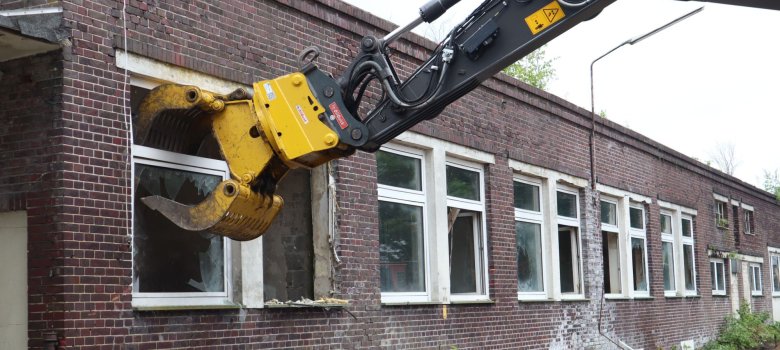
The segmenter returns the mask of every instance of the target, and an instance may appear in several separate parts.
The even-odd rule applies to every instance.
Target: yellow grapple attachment
[[[267,230],[284,203],[282,198],[273,193],[277,184],[291,168],[314,167],[344,154],[336,148],[339,144],[338,135],[318,119],[324,110],[311,91],[304,74],[294,73],[273,80],[254,83],[255,93],[253,99],[240,89],[229,95],[220,95],[201,90],[197,87],[171,84],[161,86],[151,91],[141,103],[136,124],[137,144],[185,154],[196,154],[203,139],[211,133],[219,145],[220,151],[228,166],[231,179],[221,182],[205,200],[192,207],[158,196],[152,196],[141,199],[147,206],[158,211],[178,226],[186,230],[201,231],[205,230],[237,240],[249,240],[260,236]]]

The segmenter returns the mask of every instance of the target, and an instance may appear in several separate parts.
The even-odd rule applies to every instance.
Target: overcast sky
[[[718,144],[735,144],[738,165],[735,175],[742,180],[761,186],[763,169],[780,169],[780,143],[776,142],[780,127],[780,12],[690,1],[652,0],[619,0],[594,19],[581,24],[549,43],[546,50],[548,57],[555,58],[556,77],[549,85],[548,91],[590,110],[589,68],[591,61],[629,38],[636,37],[701,6],[706,6],[702,12],[636,45],[622,47],[597,63],[594,70],[596,111],[604,110],[608,118],[692,157],[705,161],[710,159]],[[405,23],[416,17],[421,0],[344,0],[396,23]],[[428,36],[438,36],[461,20],[482,1],[463,0],[432,26],[420,28],[416,32]]]

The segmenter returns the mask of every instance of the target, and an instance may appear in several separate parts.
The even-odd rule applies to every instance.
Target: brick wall
[[[0,209],[28,209],[32,233],[41,238],[31,241],[31,347],[40,347],[42,330],[55,330],[66,347],[181,348],[245,347],[420,348],[605,348],[610,342],[596,328],[601,314],[604,333],[638,348],[668,347],[685,339],[702,340],[713,335],[730,308],[729,299],[711,296],[707,247],[765,257],[767,242],[780,244],[777,232],[780,210],[770,196],[609,121],[599,120],[596,165],[598,182],[655,199],[648,209],[648,249],[652,300],[601,302],[601,237],[596,232],[598,216],[592,205],[598,197],[586,189],[582,195],[586,302],[517,302],[512,179],[508,158],[587,179],[590,175],[587,112],[554,96],[503,77],[492,79],[446,110],[438,119],[415,126],[414,131],[496,155],[496,163],[486,168],[489,267],[492,305],[448,305],[448,318],[442,319],[443,305],[385,306],[380,305],[376,164],[373,155],[360,152],[335,164],[338,206],[338,253],[342,259],[335,272],[335,297],[350,299],[349,313],[337,310],[264,309],[161,311],[136,311],[131,308],[131,244],[127,229],[129,214],[128,134],[122,107],[129,95],[123,71],[115,67],[115,48],[124,48],[122,1],[64,0],[64,15],[73,43],[64,59],[51,55],[1,64],[3,91],[17,92],[0,96],[0,150],[1,160],[16,167],[0,174]],[[244,84],[294,71],[298,54],[305,46],[318,45],[324,49],[319,62],[324,70],[338,73],[345,68],[361,34],[388,32],[392,25],[335,0],[221,1],[219,7],[205,1],[127,1],[127,51]],[[699,210],[695,221],[697,281],[700,298],[664,298],[660,263],[659,208],[655,198]],[[713,191],[755,206],[757,235],[740,238],[740,246],[714,226]],[[434,45],[416,37],[398,42],[395,67],[406,76]],[[751,298],[757,309],[771,308],[770,297]],[[764,289],[769,291],[769,270],[764,262]],[[19,109],[19,96],[26,96],[22,105],[39,107]]]

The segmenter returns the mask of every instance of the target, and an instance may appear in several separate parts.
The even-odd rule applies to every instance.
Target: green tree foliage
[[[503,72],[508,75],[518,79],[540,89],[546,89],[549,82],[555,75],[556,71],[552,64],[556,58],[547,58],[544,45],[520,60],[504,69]]]
[[[763,184],[764,190],[774,194],[777,200],[780,201],[780,174],[776,168],[773,172],[765,169],[764,172],[764,180]]]

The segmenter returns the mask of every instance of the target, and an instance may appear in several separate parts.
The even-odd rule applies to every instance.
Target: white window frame
[[[712,295],[724,296],[727,295],[727,287],[726,289],[727,282],[727,278],[725,272],[725,260],[721,258],[709,258],[710,264],[711,274],[714,270],[715,276],[715,280],[711,281],[712,287]],[[718,277],[718,273],[723,276],[723,281],[724,285],[718,285],[717,279]]]
[[[554,227],[556,233],[552,241],[554,254],[558,263],[553,266],[553,274],[556,280],[555,291],[556,296],[560,295],[560,299],[584,299],[583,253],[582,250],[582,231],[580,227],[580,200],[579,189],[558,183],[556,187],[555,196],[555,206],[550,205],[555,212],[557,221]],[[569,292],[565,293],[561,291],[560,274],[561,269],[560,262],[560,254],[558,242],[559,233],[561,226],[567,227],[576,231],[576,239],[572,239],[572,243],[576,249],[572,251],[573,256],[572,259],[576,258],[578,266],[573,266],[573,282],[576,283],[575,292]],[[576,217],[572,217],[562,216],[557,213],[557,193],[560,192],[570,194],[575,196],[575,210]]]
[[[487,253],[486,244],[487,240],[486,211],[484,167],[476,163],[450,157],[447,157],[445,165],[445,171],[447,166],[458,168],[478,173],[479,196],[480,200],[473,200],[447,195],[447,210],[451,207],[474,212],[475,220],[474,248],[475,263],[476,293],[457,293],[451,292],[450,300],[455,302],[464,301],[477,301],[484,300],[488,297],[487,290]]]
[[[515,171],[515,179],[541,182],[540,202],[543,220],[542,233],[543,239],[544,279],[546,296],[545,300],[564,301],[569,300],[585,300],[584,293],[584,279],[582,241],[582,231],[580,226],[581,212],[579,191],[589,185],[588,180],[561,173],[548,169],[535,166],[509,159],[509,167]],[[579,270],[577,272],[579,280],[579,293],[562,293],[560,279],[560,264],[558,234],[559,225],[571,226],[577,229],[577,243]],[[562,191],[575,195],[576,210],[577,218],[572,218],[559,216],[557,212],[557,191]],[[538,296],[532,297],[523,293],[518,293],[519,301],[534,301],[542,298]]]
[[[774,297],[780,297],[780,289],[775,290],[774,282],[775,278],[780,278],[780,276],[775,276],[776,272],[774,267],[775,263],[773,262],[777,261],[778,269],[780,271],[780,248],[768,247],[770,272],[771,295]]]
[[[424,303],[475,303],[490,302],[489,275],[488,271],[487,226],[485,190],[485,166],[496,163],[494,155],[431,137],[407,131],[398,136],[391,142],[384,145],[381,150],[399,150],[422,156],[423,187],[426,207],[423,212],[426,262],[426,295],[405,295],[401,293],[381,293],[381,303],[389,305]],[[479,274],[482,292],[474,294],[455,294],[451,292],[450,284],[448,210],[450,204],[463,209],[473,210],[480,213],[481,262]],[[480,202],[447,196],[446,165],[476,170],[480,172]],[[378,186],[380,199],[387,193]]]
[[[646,229],[647,222],[646,211],[642,205],[633,202],[629,204],[629,220],[626,224],[629,233],[628,238],[628,247],[632,247],[631,239],[634,238],[641,239],[644,243],[643,251],[644,255],[643,259],[645,276],[645,284],[647,287],[647,291],[638,291],[633,283],[634,279],[633,272],[633,258],[626,252],[628,259],[628,273],[630,278],[628,282],[632,285],[630,291],[634,297],[650,297],[650,291],[649,270],[648,261],[648,247]],[[633,228],[630,224],[630,208],[641,210],[642,228]]]
[[[698,214],[697,210],[659,200],[658,202],[661,209],[661,214],[672,216],[672,235],[662,234],[662,242],[673,242],[675,290],[665,290],[664,295],[670,297],[698,296],[698,285],[696,281],[697,276],[695,240],[696,234],[693,230],[694,219]],[[684,245],[691,245],[692,249],[692,265],[694,290],[687,290],[685,284]],[[682,219],[691,220],[691,237],[684,237],[682,234]]]
[[[675,226],[674,212],[665,210],[661,210],[660,215],[668,216],[670,219],[670,225],[671,233],[665,233],[661,230],[661,239],[662,243],[661,250],[661,261],[663,264],[663,243],[671,243],[672,251],[672,266],[671,277],[675,288],[668,290],[664,288],[664,292],[665,296],[676,296],[677,294],[679,276],[678,267],[679,263],[677,256],[678,249],[675,243],[676,238],[675,231],[676,224]],[[662,267],[662,274],[663,272],[663,265]]]
[[[135,308],[180,307],[233,306],[232,296],[233,294],[232,257],[231,240],[223,236],[223,274],[225,290],[221,292],[167,293],[145,293],[137,292],[133,288],[131,305]],[[204,174],[220,176],[224,179],[229,178],[229,169],[224,161],[186,155],[161,150],[137,145],[133,145],[133,166],[134,170],[137,164],[141,164]]]
[[[514,175],[514,182],[519,182],[538,187],[539,189],[539,212],[517,208],[514,208],[515,217],[515,221],[525,222],[540,225],[542,266],[542,291],[538,292],[522,292],[518,290],[517,294],[518,300],[540,300],[549,299],[549,278],[547,278],[550,269],[548,255],[548,237],[546,227],[545,213],[548,206],[544,199],[546,191],[545,182],[541,179],[520,175]]]
[[[762,263],[749,263],[750,278],[751,288],[751,296],[763,296],[763,278],[761,268]],[[758,280],[755,279],[756,276],[758,276]]]
[[[684,282],[684,248],[687,244],[691,246],[692,260],[692,267],[693,277],[692,275],[693,286],[692,290],[687,289],[684,283],[681,286],[684,291],[685,295],[693,296],[698,294],[696,260],[695,237],[695,233],[693,230],[693,216],[686,214],[682,214],[680,220],[680,234],[681,246],[680,252],[682,260],[681,268],[683,269],[682,277]],[[684,236],[682,230],[682,220],[690,220],[691,236],[687,237]]]
[[[620,205],[621,199],[606,196],[602,196],[601,201],[613,204],[615,205],[616,215],[616,225],[601,222],[601,215],[599,215],[599,219],[601,227],[601,231],[605,231],[618,234],[618,258],[616,262],[618,271],[621,293],[605,293],[605,298],[622,298],[628,296],[627,276],[626,259],[627,261],[626,244],[626,239],[625,216],[621,204]],[[605,279],[610,277],[605,275]],[[601,288],[605,288],[603,284]]]
[[[381,184],[377,181],[378,195],[378,201],[380,201],[403,204],[422,208],[422,228],[424,260],[424,290],[420,292],[381,292],[381,302],[386,303],[417,302],[427,302],[431,300],[431,290],[430,285],[431,278],[430,257],[429,248],[430,242],[428,232],[429,228],[427,215],[428,211],[427,198],[426,157],[423,151],[400,145],[391,145],[380,149],[383,151],[419,160],[420,161],[421,191]]]

